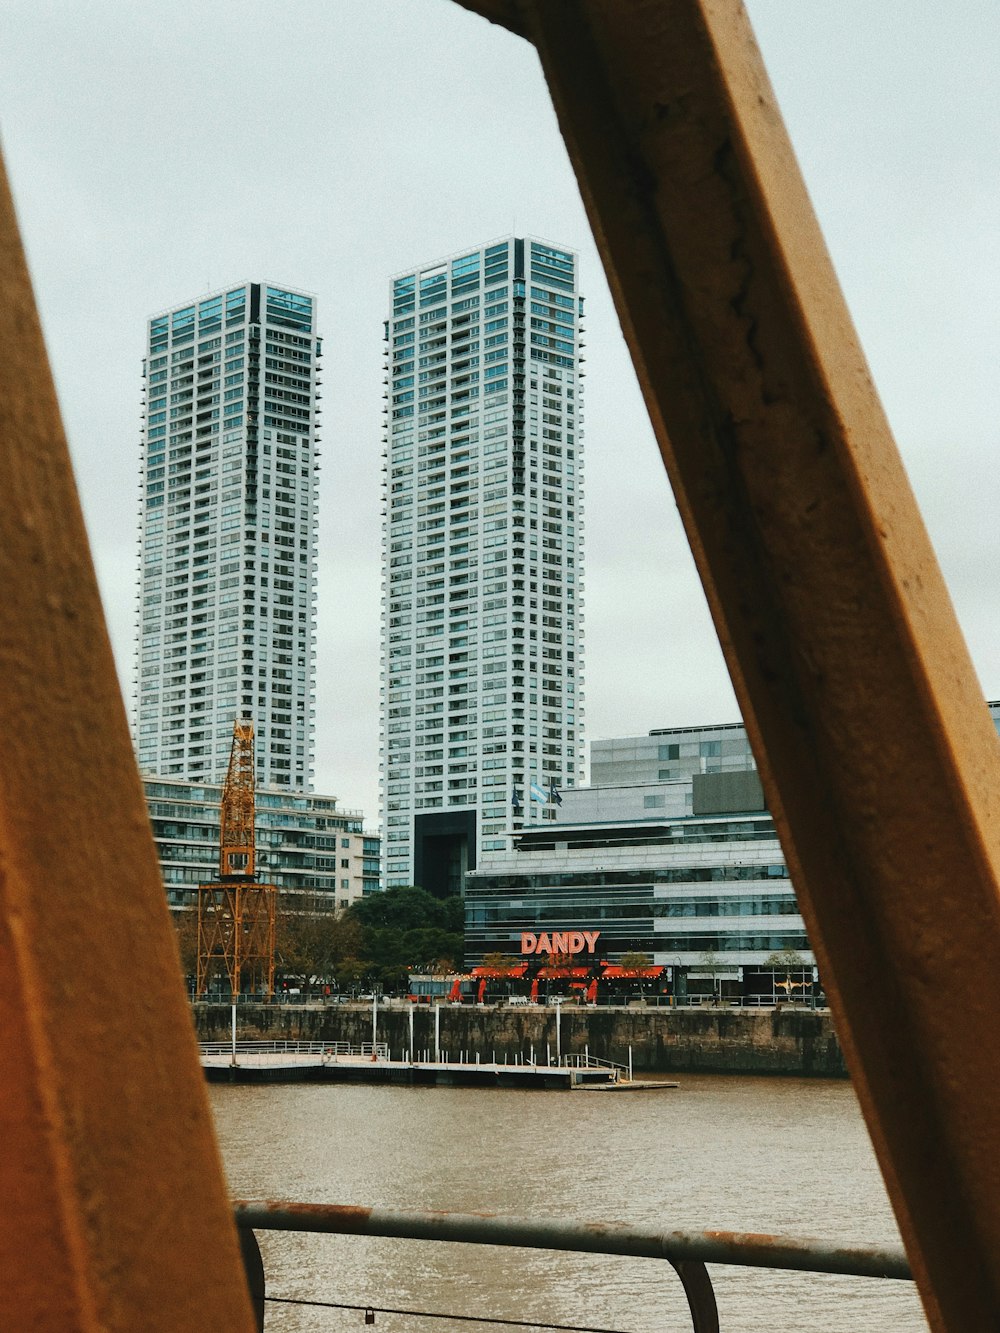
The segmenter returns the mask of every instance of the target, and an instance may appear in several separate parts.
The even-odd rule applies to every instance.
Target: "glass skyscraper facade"
[[[317,435],[321,342],[316,333],[316,304],[310,295],[260,283],[245,283],[200,298],[150,319],[144,364],[137,690],[133,721],[139,764],[144,773],[212,782],[225,779],[236,716],[249,717],[255,723],[257,780],[262,785],[310,790],[313,778],[317,527]]]
[[[464,874],[486,854],[508,850],[515,831],[554,815],[552,791],[574,786],[583,773],[582,643],[582,313],[575,254],[537,240],[512,237],[407,271],[392,280],[391,316],[386,323],[381,799],[387,887],[418,883],[438,894],[460,891]]]

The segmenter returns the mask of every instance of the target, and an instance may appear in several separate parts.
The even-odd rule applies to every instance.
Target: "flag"
[[[521,809],[521,803],[516,786],[512,790],[512,806],[515,814],[520,813]]]
[[[536,783],[532,782],[529,789],[531,798],[541,804],[546,804],[548,799],[543,788]]]
[[[557,789],[555,780],[553,779],[550,784],[549,795],[549,799],[555,804],[561,806],[562,802],[562,798]]]

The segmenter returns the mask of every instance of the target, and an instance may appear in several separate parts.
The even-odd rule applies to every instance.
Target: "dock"
[[[562,1056],[557,1063],[539,1063],[530,1058],[513,1060],[449,1059],[446,1053],[436,1060],[431,1052],[418,1053],[411,1059],[407,1051],[394,1060],[387,1046],[380,1044],[350,1047],[345,1043],[264,1041],[228,1043],[202,1043],[201,1060],[207,1081],[215,1083],[265,1084],[282,1083],[357,1083],[406,1086],[441,1086],[589,1091],[642,1091],[678,1087],[676,1082],[632,1081],[623,1067],[585,1055]]]

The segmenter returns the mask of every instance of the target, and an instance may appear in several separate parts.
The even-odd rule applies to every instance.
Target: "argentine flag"
[[[532,782],[529,789],[531,798],[541,804],[546,804],[548,798],[543,788],[536,783]]]

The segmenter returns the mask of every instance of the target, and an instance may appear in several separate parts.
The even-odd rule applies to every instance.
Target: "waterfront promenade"
[[[631,1065],[636,1074],[719,1073],[846,1077],[845,1064],[829,1011],[794,1008],[749,1010],[726,1008],[578,1008],[442,1005],[437,1008],[394,1001],[379,1007],[374,1021],[371,1002],[352,1004],[239,1004],[237,1011],[238,1040],[341,1042],[356,1048],[373,1040],[397,1052],[464,1053],[465,1060],[511,1064],[586,1055],[624,1067]],[[231,1006],[197,1003],[191,1006],[199,1041],[227,1042],[231,1036]]]

